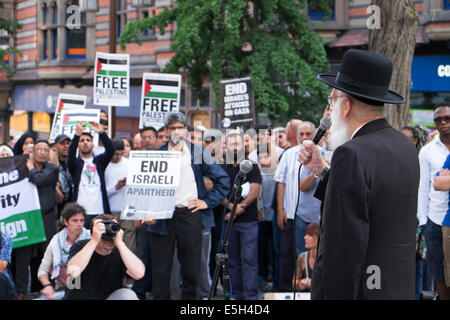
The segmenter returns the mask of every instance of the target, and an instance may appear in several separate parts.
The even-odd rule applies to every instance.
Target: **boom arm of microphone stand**
[[[242,187],[240,183],[235,183],[233,187],[233,191],[234,195],[233,204],[227,226],[217,254],[216,255],[216,267],[213,279],[208,298],[208,300],[212,300],[212,295],[217,284],[220,268],[222,268],[223,272],[222,277],[223,275],[224,298],[226,300],[230,300],[229,284],[228,259],[227,252],[228,240],[231,229],[235,216],[237,205],[241,197],[242,191]]]

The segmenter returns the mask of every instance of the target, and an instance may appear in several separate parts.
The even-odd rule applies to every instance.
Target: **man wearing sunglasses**
[[[419,154],[420,168],[420,181],[418,197],[418,212],[419,226],[423,227],[427,246],[427,259],[431,267],[431,273],[436,282],[436,286],[440,300],[445,300],[450,299],[450,288],[446,287],[444,279],[442,235],[442,230],[441,226],[448,208],[448,192],[436,191],[433,187],[433,180],[442,167],[449,153],[450,147],[450,103],[437,106],[434,113],[434,122],[439,135],[428,144],[422,148]]]

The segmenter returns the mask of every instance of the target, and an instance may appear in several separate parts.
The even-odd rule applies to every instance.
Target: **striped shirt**
[[[294,219],[294,214],[297,202],[299,188],[298,187],[298,172],[300,164],[297,158],[302,145],[298,145],[285,151],[281,159],[274,176],[274,180],[278,182],[286,185],[284,200],[284,210],[288,219]],[[305,222],[317,222],[320,214],[320,201],[314,198],[313,195],[319,181],[316,181],[314,186],[306,192],[302,192],[299,207],[297,213],[298,216],[302,217]],[[305,174],[301,174],[301,179],[310,174],[305,172]],[[323,149],[319,147],[320,152],[323,156]],[[306,203],[313,204],[311,208]],[[302,167],[302,171],[307,169]]]

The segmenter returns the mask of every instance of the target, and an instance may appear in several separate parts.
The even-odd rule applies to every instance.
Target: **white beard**
[[[330,133],[328,138],[328,142],[330,146],[331,150],[334,150],[346,142],[350,140],[351,136],[350,135],[348,126],[343,120],[341,116],[341,104],[344,98],[339,98],[333,109],[330,116],[332,123],[330,129]]]

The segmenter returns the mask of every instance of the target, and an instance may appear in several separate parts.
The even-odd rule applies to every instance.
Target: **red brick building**
[[[13,38],[0,33],[0,46],[14,45],[21,50],[22,56],[8,57],[8,63],[16,73],[8,79],[5,72],[0,72],[0,140],[6,141],[10,135],[16,135],[29,130],[36,131],[40,137],[47,137],[59,92],[67,93],[84,94],[88,96],[87,107],[95,107],[92,102],[93,69],[96,51],[109,52],[109,5],[111,0],[98,0],[99,7],[97,12],[89,12],[81,14],[81,28],[71,29],[67,28],[72,12],[67,8],[78,4],[78,0],[3,0],[5,7],[0,14],[14,18],[24,26]],[[411,107],[419,109],[428,109],[434,104],[450,98],[450,0],[424,0],[416,1],[416,8],[420,15],[420,26],[416,40],[416,56],[413,65],[413,84],[411,98]],[[323,13],[308,10],[311,25],[320,35],[324,41],[333,70],[337,69],[344,52],[349,48],[367,48],[368,34],[367,21],[371,15],[367,10],[371,0],[354,0],[351,4],[346,0],[334,0],[333,13],[328,22],[322,23]],[[174,53],[169,50],[175,28],[170,25],[163,36],[158,31],[143,33],[143,46],[133,43],[128,45],[126,52],[130,54],[131,82],[131,108],[116,108],[116,135],[127,135],[138,131],[138,115],[142,72],[160,72]],[[205,79],[204,88],[207,99],[200,101],[196,98],[183,74],[183,83],[181,108],[186,114],[189,122],[202,121],[205,127],[214,127],[220,123],[220,116],[214,104],[214,93],[209,82]],[[155,0],[153,6],[143,9],[133,8],[131,0],[115,0],[117,5],[116,19],[118,38],[128,22],[157,14],[165,6],[172,6],[175,0]],[[430,78],[434,81],[421,81]],[[263,114],[259,119],[265,121]],[[117,53],[122,51],[117,46]]]

